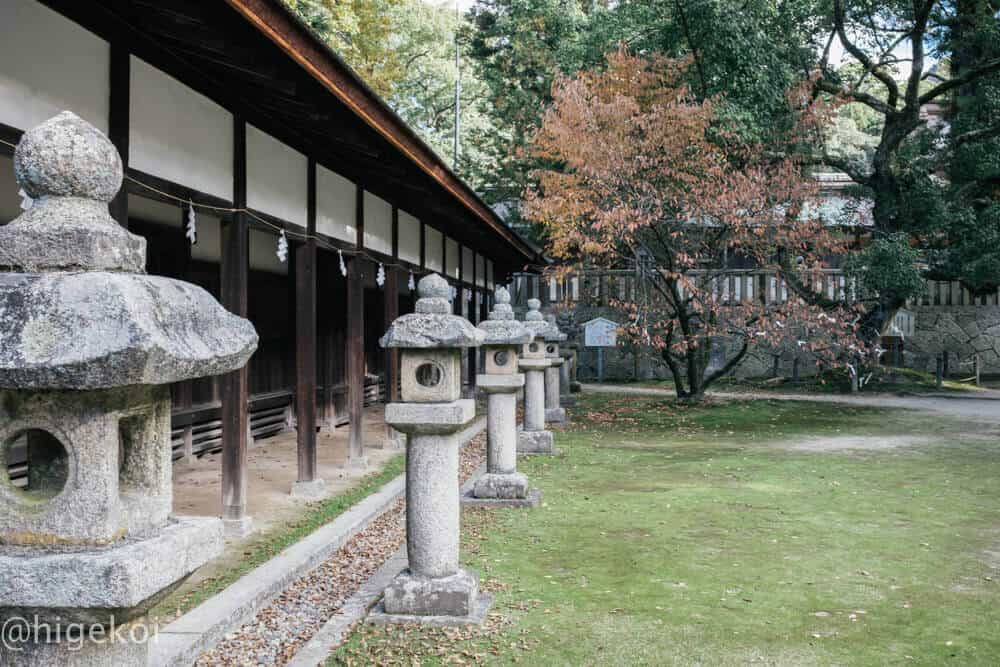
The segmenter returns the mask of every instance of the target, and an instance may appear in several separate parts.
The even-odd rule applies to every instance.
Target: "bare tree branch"
[[[921,105],[928,103],[943,94],[955,88],[959,87],[986,75],[996,72],[1000,72],[1000,58],[988,61],[982,65],[968,70],[960,76],[952,78],[936,86],[925,93],[919,96],[918,100]]]

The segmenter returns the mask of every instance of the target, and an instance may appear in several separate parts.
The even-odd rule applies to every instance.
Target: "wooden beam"
[[[130,53],[126,45],[118,40],[111,42],[109,77],[110,90],[109,101],[109,138],[121,157],[124,172],[128,174],[129,154],[130,102]],[[128,210],[127,187],[122,187],[110,203],[109,207],[111,216],[123,227],[128,228]]]
[[[244,523],[249,519],[246,515],[247,499],[247,455],[249,423],[248,406],[249,392],[248,367],[225,375],[222,380],[222,480],[223,520]],[[224,221],[222,226],[221,295],[222,305],[235,314],[244,317],[248,314],[249,230],[246,213],[234,213],[231,219]],[[246,167],[246,124],[240,116],[234,116],[234,181],[233,185],[234,207],[245,208],[247,190]],[[236,531],[242,533],[244,526],[233,526]]]
[[[312,158],[308,162],[307,191],[307,233],[310,237],[296,247],[295,265],[296,343],[296,389],[298,482],[314,482],[317,478],[316,413],[317,380],[316,367],[317,360],[316,241],[312,238],[315,233],[317,204],[316,163]]]
[[[349,429],[348,467],[365,467],[363,434],[364,430],[363,413],[365,369],[365,355],[364,336],[365,332],[364,313],[364,272],[368,267],[366,262],[360,255],[351,259],[348,265],[346,318],[347,324],[346,348],[347,362],[348,408]]]

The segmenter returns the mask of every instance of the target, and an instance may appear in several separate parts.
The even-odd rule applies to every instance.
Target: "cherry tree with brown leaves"
[[[798,134],[817,122],[816,109],[801,90],[789,95],[790,101],[808,111],[789,135],[787,147],[746,146],[719,122],[716,99],[698,100],[683,82],[687,62],[658,56],[645,59],[622,50],[608,55],[606,68],[556,80],[552,102],[530,148],[548,167],[536,173],[538,186],[526,193],[526,215],[547,229],[550,254],[564,265],[635,269],[639,276],[635,298],[619,305],[628,315],[624,333],[635,342],[657,348],[670,371],[679,397],[699,400],[708,387],[740,365],[754,345],[776,350],[790,347],[828,366],[848,361],[861,346],[855,335],[857,313],[808,289],[828,257],[844,251],[843,241],[820,221],[805,214],[818,193],[815,184],[789,149]],[[761,289],[748,301],[729,300],[719,286],[735,261],[778,273],[790,288],[790,300],[770,303]],[[736,352],[719,368],[708,370],[712,340],[736,341]]]

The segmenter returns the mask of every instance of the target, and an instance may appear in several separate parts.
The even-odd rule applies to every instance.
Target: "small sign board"
[[[585,346],[590,347],[615,347],[617,342],[617,335],[618,323],[602,317],[599,317],[584,323],[584,330]]]

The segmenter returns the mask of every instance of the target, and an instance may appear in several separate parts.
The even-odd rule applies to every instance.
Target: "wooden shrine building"
[[[0,8],[0,225],[21,212],[10,156],[21,132],[66,109],[103,130],[118,148],[126,168],[126,183],[111,209],[116,220],[148,240],[148,272],[196,282],[217,296],[230,311],[249,317],[260,334],[260,346],[245,371],[183,384],[173,387],[176,457],[222,448],[224,518],[239,520],[245,511],[247,438],[266,436],[297,422],[300,482],[315,477],[316,428],[350,424],[350,456],[363,457],[360,422],[364,403],[397,391],[396,361],[377,346],[388,322],[411,307],[410,278],[440,271],[459,292],[455,307],[476,322],[485,315],[492,286],[542,259],[517,235],[328,48],[278,0],[2,0]],[[289,245],[284,262],[277,251],[282,230]],[[186,237],[193,210],[196,244]],[[468,362],[469,378],[474,379],[475,357]]]

